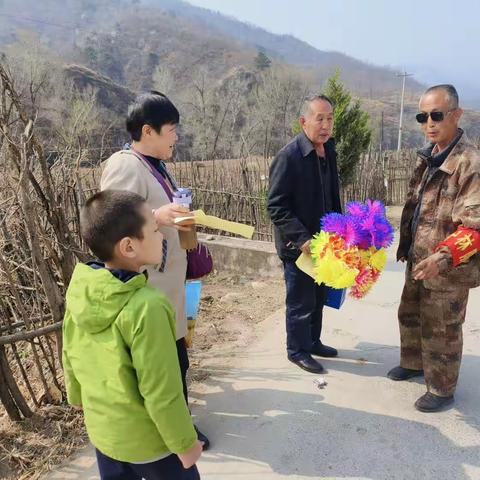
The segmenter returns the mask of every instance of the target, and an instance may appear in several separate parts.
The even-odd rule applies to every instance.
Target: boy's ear
[[[121,257],[128,258],[135,258],[136,256],[136,252],[131,238],[129,237],[125,237],[119,241],[116,247],[117,251],[120,255]]]
[[[142,126],[142,137],[144,138],[150,135],[152,130],[152,127],[150,125],[146,124]]]

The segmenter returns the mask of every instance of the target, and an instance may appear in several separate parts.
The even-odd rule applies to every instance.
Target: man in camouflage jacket
[[[462,325],[465,319],[469,290],[480,285],[480,185],[480,152],[466,139],[463,131],[457,127],[462,111],[458,106],[458,94],[452,85],[440,85],[428,89],[421,98],[417,119],[430,142],[428,146],[418,152],[418,160],[409,187],[409,191],[402,215],[400,237],[397,259],[407,263],[405,284],[398,313],[401,339],[401,353],[400,366],[393,368],[387,375],[395,381],[424,375],[428,392],[416,401],[415,406],[419,411],[430,412],[442,410],[453,403],[453,396],[457,383],[462,353]]]

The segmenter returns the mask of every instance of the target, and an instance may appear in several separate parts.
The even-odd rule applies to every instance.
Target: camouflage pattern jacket
[[[460,288],[472,288],[480,286],[480,253],[475,254],[467,262],[452,268],[452,259],[450,251],[445,247],[434,253],[436,246],[461,225],[470,229],[480,230],[480,151],[462,136],[440,167],[429,176],[428,159],[423,150],[418,152],[418,158],[413,175],[410,181],[407,199],[402,214],[400,232],[400,242],[396,259],[406,258],[412,267],[433,254],[441,273],[438,277],[424,281],[424,287],[433,290],[450,290]],[[412,228],[416,208],[420,201],[419,209],[415,224],[417,228]]]

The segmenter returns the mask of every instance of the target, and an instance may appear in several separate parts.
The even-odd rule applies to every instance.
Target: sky
[[[188,0],[189,3],[226,14],[261,27],[273,33],[291,34],[321,50],[338,51],[367,62],[382,66],[390,66],[413,73],[416,79],[426,84],[443,83],[453,83],[465,97],[480,100],[479,80],[480,76],[480,0],[474,0],[380,0]]]

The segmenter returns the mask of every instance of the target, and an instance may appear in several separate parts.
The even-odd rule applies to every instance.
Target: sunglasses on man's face
[[[418,123],[423,124],[427,122],[429,117],[435,122],[439,122],[443,121],[446,115],[452,111],[453,110],[450,110],[445,113],[440,111],[424,112],[419,113],[416,115],[416,119]]]

